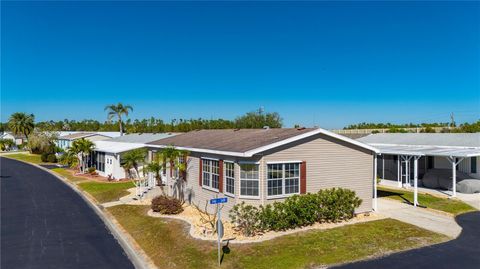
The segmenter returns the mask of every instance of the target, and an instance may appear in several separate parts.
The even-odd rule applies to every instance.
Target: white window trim
[[[241,176],[241,165],[240,167],[239,184],[239,198],[244,199],[249,199],[256,200],[260,199],[261,191],[260,169],[260,165],[259,162],[239,162],[240,165],[243,164],[256,164],[258,168],[258,180],[257,178],[258,184],[258,195],[255,196],[251,195],[242,195],[241,192],[241,184],[242,180],[254,181],[253,180],[255,179],[242,179]]]
[[[265,170],[266,190],[266,199],[268,200],[273,199],[277,199],[289,197],[295,195],[300,194],[301,184],[301,165],[302,161],[292,161],[290,162],[286,161],[283,161],[279,162],[267,162],[266,164]],[[282,179],[281,177],[282,183],[282,194],[278,195],[268,195],[268,181],[271,180],[279,180],[277,179],[268,179],[268,164],[282,164]],[[298,192],[286,194],[285,191],[285,179],[286,181],[285,174],[285,165],[283,164],[289,164],[292,163],[294,164],[299,163],[299,169],[298,184],[299,188]]]
[[[226,164],[229,163],[234,165],[233,169],[234,175],[233,180],[234,178],[234,192],[235,192],[236,188],[235,183],[236,183],[235,172],[235,162],[227,160],[224,160],[223,163],[224,163],[223,174],[223,181],[224,193],[225,195],[234,198],[236,193],[233,193],[227,192],[227,178],[226,173],[227,169],[226,168]]]
[[[218,193],[219,193],[219,189],[214,188],[206,185],[204,185],[204,177],[203,172],[204,174],[204,169],[203,160],[211,161],[215,161],[219,162],[219,166],[220,164],[220,163],[218,159],[205,158],[201,157],[203,158],[200,158],[202,162],[202,169],[201,173],[202,179],[202,188],[208,190]],[[210,185],[213,182],[212,177],[210,177]],[[214,173],[210,172],[209,172],[210,176]],[[218,173],[218,175],[220,181],[220,176]]]

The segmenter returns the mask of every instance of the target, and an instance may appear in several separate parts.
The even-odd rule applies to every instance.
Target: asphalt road
[[[134,268],[121,247],[102,221],[80,196],[58,179],[43,170],[21,162],[4,158],[0,158],[1,216],[1,268],[117,268]]]
[[[480,212],[474,212],[461,215],[456,218],[457,223],[462,227],[462,232],[458,238],[445,243],[432,246],[403,252],[376,259],[369,260],[358,262],[336,267],[335,268],[349,269],[378,268],[398,269],[413,268],[418,268],[427,269],[431,268],[440,269],[450,269],[454,268],[469,269],[469,268],[476,269],[480,268]]]

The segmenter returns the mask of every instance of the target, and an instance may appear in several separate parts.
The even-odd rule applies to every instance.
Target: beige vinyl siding
[[[361,148],[336,139],[320,134],[313,137],[299,141],[293,143],[271,151],[264,153],[263,163],[279,161],[306,161],[307,171],[306,181],[307,183],[307,192],[316,192],[321,189],[337,187],[347,188],[353,190],[363,201],[357,212],[366,212],[372,210],[373,185],[373,153]],[[262,172],[263,187],[266,188],[266,175]]]

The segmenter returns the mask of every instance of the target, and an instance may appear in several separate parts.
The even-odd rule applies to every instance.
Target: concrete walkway
[[[386,198],[378,198],[378,212],[384,216],[399,220],[416,226],[455,238],[461,233],[462,229],[456,222],[453,216],[437,212],[422,208],[416,208],[410,205],[398,201],[390,200]]]

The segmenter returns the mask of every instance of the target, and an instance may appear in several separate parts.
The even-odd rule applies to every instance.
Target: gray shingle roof
[[[173,145],[177,147],[191,148],[212,150],[230,152],[245,152],[278,142],[316,130],[315,128],[305,128],[301,129],[289,128],[272,128],[268,129],[233,129],[211,130],[203,130],[193,131],[186,133],[148,143],[150,145]]]

